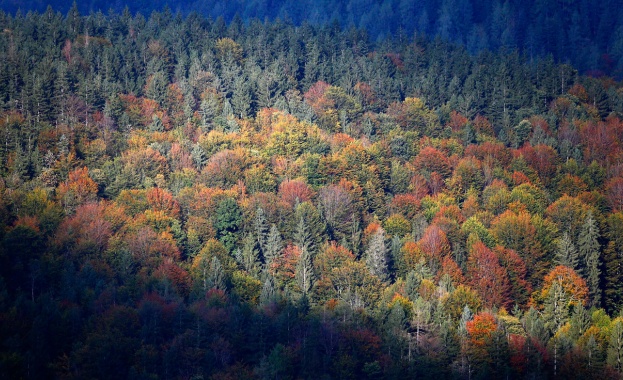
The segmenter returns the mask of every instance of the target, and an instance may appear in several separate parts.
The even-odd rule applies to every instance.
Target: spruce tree
[[[556,252],[556,256],[555,260],[557,264],[566,266],[575,270],[578,269],[578,252],[569,235],[565,232],[561,238],[558,243],[558,248]]]
[[[623,372],[623,324],[620,320],[616,320],[616,321],[611,329],[609,343],[607,353],[607,364],[612,367],[620,373]]]
[[[267,270],[269,270],[274,261],[278,256],[283,248],[282,239],[280,234],[275,224],[272,224],[268,235],[266,241],[263,254],[264,254],[265,265]]]
[[[366,263],[371,273],[376,276],[382,281],[388,281],[387,253],[387,248],[385,242],[385,231],[380,227],[372,236],[366,252]]]
[[[599,282],[601,273],[600,268],[600,257],[599,230],[591,212],[589,212],[581,229],[578,240],[579,252],[580,256],[584,263],[584,276],[587,281],[590,294],[591,304],[598,307],[601,303],[601,291]]]
[[[295,276],[299,287],[303,295],[307,295],[311,290],[313,286],[313,282],[314,276],[313,269],[312,256],[307,248],[302,248],[300,257],[296,267]]]

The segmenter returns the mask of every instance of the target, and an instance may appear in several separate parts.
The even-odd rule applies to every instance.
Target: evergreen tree
[[[566,266],[575,270],[578,268],[578,252],[569,235],[565,232],[561,238],[558,243],[558,249],[556,252],[556,260],[555,258],[557,264]]]
[[[608,344],[607,357],[607,364],[614,368],[614,369],[620,373],[623,373],[623,322],[620,320],[616,320],[610,330],[610,335]]]
[[[276,298],[275,287],[274,281],[272,276],[266,276],[260,295],[259,302],[261,306],[265,306],[269,305],[274,302],[275,302]]]
[[[270,268],[274,261],[279,255],[283,247],[281,235],[278,230],[275,224],[272,224],[268,235],[266,240],[264,252],[264,258],[266,270]]]
[[[301,248],[301,255],[297,264],[295,275],[298,285],[300,289],[305,297],[311,290],[313,286],[314,276],[312,258],[311,254],[307,248]]]
[[[253,221],[253,230],[257,245],[264,254],[266,244],[267,236],[269,231],[269,227],[265,217],[264,211],[260,206],[256,210],[255,217]]]
[[[366,264],[371,273],[383,281],[388,281],[387,253],[387,250],[385,242],[385,231],[380,227],[372,236],[366,252]]]
[[[609,313],[613,313],[618,310],[623,303],[623,263],[620,252],[617,249],[614,241],[610,241],[604,252],[604,302],[606,309]]]
[[[579,253],[584,263],[584,277],[586,278],[590,293],[591,304],[598,307],[601,303],[600,274],[601,276],[600,263],[600,257],[599,230],[591,212],[589,212],[582,226],[578,239]]]
[[[210,264],[209,275],[207,279],[207,287],[220,290],[226,290],[224,270],[220,261],[215,255],[212,259]]]

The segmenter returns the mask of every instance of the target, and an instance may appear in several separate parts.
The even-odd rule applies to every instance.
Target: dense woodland
[[[154,11],[148,18],[131,12],[81,15],[75,7],[68,13],[0,14],[0,324],[0,376],[9,378],[120,379],[217,379],[570,378],[621,379],[623,362],[623,86],[613,79],[581,76],[573,67],[506,49],[471,55],[465,46],[421,37],[372,41],[363,30],[251,20],[247,23]]]
[[[325,25],[334,22],[346,28],[351,26],[366,30],[372,39],[381,42],[387,37],[403,39],[422,34],[464,45],[473,54],[484,50],[517,49],[533,59],[551,54],[557,62],[570,63],[575,67],[594,76],[607,75],[623,79],[623,0],[493,0],[262,0],[135,0],[131,1],[83,0],[74,5],[81,12],[121,12],[125,9],[132,13],[140,12],[147,16],[154,10],[161,11],[165,6],[185,16],[195,12],[215,19],[222,17],[228,23],[236,20],[248,22],[254,18],[261,20],[287,20],[295,24]],[[12,12],[45,11],[48,4],[66,14],[72,5],[68,0],[0,0],[0,8]]]

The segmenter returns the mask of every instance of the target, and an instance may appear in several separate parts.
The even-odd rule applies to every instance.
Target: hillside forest
[[[75,6],[65,15],[52,10],[0,15],[0,378],[116,379],[400,379],[404,378],[509,379],[621,379],[623,364],[623,86],[613,78],[583,76],[574,67],[506,48],[473,54],[465,46],[419,35],[373,40],[361,29],[252,19],[247,22],[155,11],[147,17],[129,12],[81,14]]]

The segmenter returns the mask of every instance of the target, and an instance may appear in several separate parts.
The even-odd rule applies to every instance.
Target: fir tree
[[[372,236],[366,252],[366,263],[371,273],[383,281],[388,280],[387,253],[387,248],[385,242],[385,231],[380,227]]]
[[[579,253],[585,265],[584,277],[586,278],[590,293],[591,304],[598,307],[601,303],[601,291],[599,282],[601,273],[600,268],[600,256],[599,231],[591,211],[589,212],[581,229],[580,234],[578,239]]]
[[[313,281],[314,277],[312,259],[310,252],[304,247],[301,251],[301,255],[297,264],[295,275],[298,285],[303,295],[307,295],[311,290],[313,286]]]
[[[264,248],[264,255],[265,265],[268,270],[280,253],[283,247],[282,244],[282,239],[280,234],[275,224],[272,224],[268,235],[266,241]]]
[[[556,256],[555,260],[557,264],[566,266],[575,270],[578,268],[578,253],[576,248],[568,234],[565,232],[561,238],[558,243],[558,249],[556,252]]]

